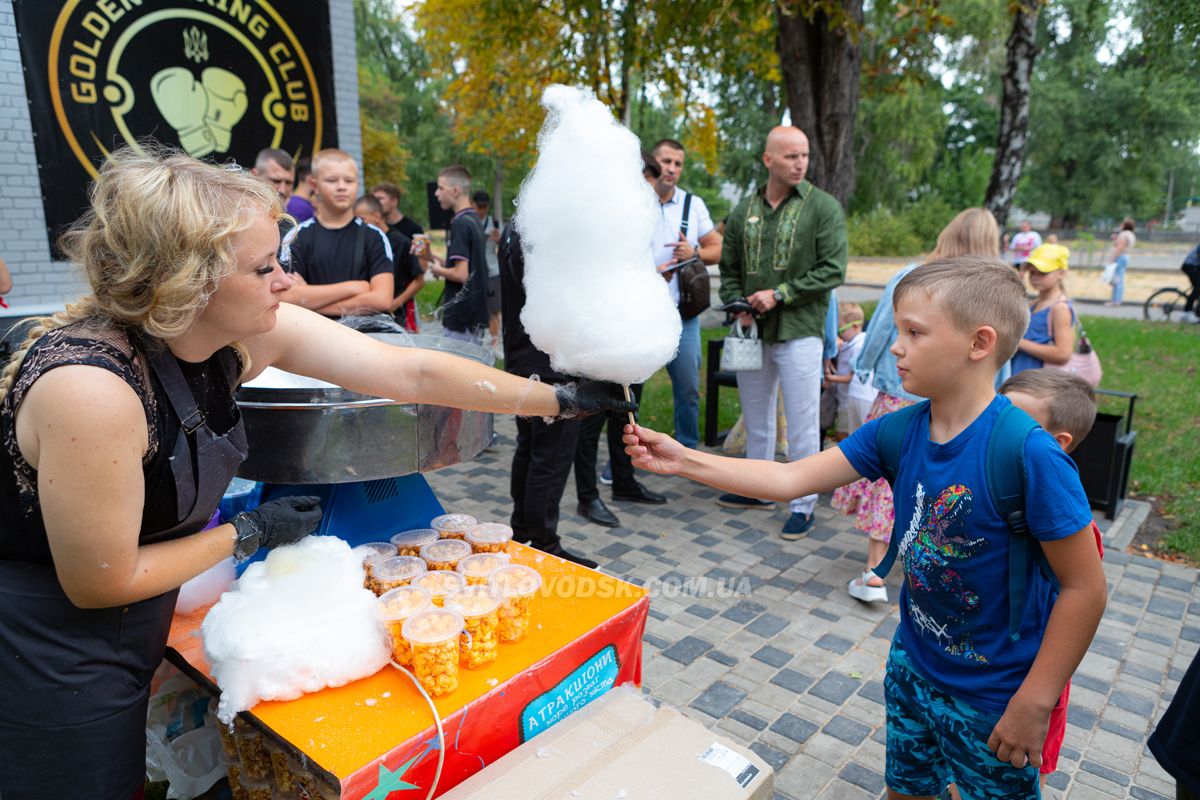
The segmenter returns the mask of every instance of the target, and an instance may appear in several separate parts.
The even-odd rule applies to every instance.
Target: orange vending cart
[[[478,670],[461,669],[459,689],[433,700],[444,729],[439,741],[431,710],[408,676],[389,665],[376,674],[341,687],[330,688],[286,702],[261,702],[241,716],[323,783],[332,796],[350,799],[425,798],[434,784],[440,757],[442,764],[435,790],[443,793],[618,684],[641,682],[641,644],[649,600],[639,587],[516,544],[510,545],[514,561],[537,569],[544,583],[532,602],[532,632],[521,642],[500,645],[498,660]],[[200,625],[208,608],[174,618],[167,659],[216,693],[200,636]]]

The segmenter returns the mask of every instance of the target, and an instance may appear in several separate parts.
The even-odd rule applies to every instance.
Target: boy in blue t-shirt
[[[985,474],[989,435],[999,412],[1010,401],[994,392],[995,371],[1013,355],[1029,319],[1021,278],[996,258],[961,257],[931,262],[913,270],[895,287],[894,306],[898,337],[892,348],[904,390],[931,400],[906,433],[894,488],[897,538],[905,579],[901,594],[901,621],[892,644],[885,681],[887,714],[887,782],[890,798],[933,797],[954,781],[964,798],[1039,798],[1038,768],[1051,710],[1091,642],[1106,603],[1106,583],[1092,535],[1092,514],[1073,463],[1051,435],[1037,428],[1026,438],[1026,518],[1061,586],[1055,601],[1051,586],[1032,562],[1027,565],[1026,597],[1017,640],[1009,638],[1008,545],[1013,535],[989,496]],[[635,465],[656,472],[681,475],[739,495],[781,499],[831,490],[863,477],[874,481],[884,473],[876,444],[878,421],[872,421],[834,448],[790,464],[732,459],[689,450],[663,434],[629,425],[623,438]]]

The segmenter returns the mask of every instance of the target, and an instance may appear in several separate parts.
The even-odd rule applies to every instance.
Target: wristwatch
[[[773,290],[773,298],[777,304],[782,303],[784,299],[782,292],[777,288]]]
[[[243,512],[236,515],[231,521],[237,533],[234,549],[234,556],[237,562],[242,562],[254,555],[261,546],[262,530],[255,518]]]

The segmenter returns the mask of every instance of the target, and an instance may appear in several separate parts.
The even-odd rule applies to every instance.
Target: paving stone
[[[792,713],[784,713],[770,726],[771,730],[801,744],[805,742],[821,728],[817,725]]]
[[[729,619],[742,624],[748,623],[760,615],[766,608],[750,601],[741,601],[721,614],[722,617]]]
[[[662,651],[663,656],[686,666],[712,648],[712,643],[692,636],[687,636]]]
[[[1114,690],[1109,697],[1109,702],[1116,707],[1138,714],[1149,716],[1153,714],[1155,707],[1154,702],[1131,694],[1125,691]]]
[[[883,681],[871,681],[863,684],[857,694],[880,705],[885,705],[885,691]]]
[[[1185,626],[1181,629],[1180,638],[1185,641],[1195,643],[1200,643],[1200,627],[1192,626]]]
[[[691,703],[691,707],[718,718],[725,716],[746,697],[746,693],[722,682],[717,682],[704,691]]]
[[[1072,705],[1069,709],[1067,720],[1068,725],[1090,731],[1095,728],[1098,721],[1098,717],[1095,712],[1083,707]]]
[[[1080,673],[1076,673],[1071,679],[1072,687],[1076,686],[1094,691],[1104,695],[1108,693],[1110,686],[1109,682]]]
[[[841,637],[831,634],[825,634],[815,642],[815,646],[833,652],[840,654],[844,654],[852,648],[854,643]]]
[[[1115,659],[1120,659],[1124,657],[1125,650],[1125,646],[1121,643],[1103,636],[1097,635],[1090,646],[1089,651]]]
[[[733,666],[739,663],[739,659],[722,651],[716,650],[710,650],[704,654],[706,657],[711,659],[716,662],[725,666]]]
[[[747,711],[740,708],[735,708],[729,715],[730,718],[750,727],[757,731],[765,730],[768,724],[767,721]]]
[[[746,626],[746,630],[764,638],[769,638],[774,636],[781,632],[789,625],[789,620],[768,613],[762,615]]]
[[[793,656],[789,653],[772,646],[768,645],[754,653],[752,657],[757,660],[776,668],[781,668],[791,661]]]
[[[789,754],[760,741],[756,741],[750,744],[749,749],[760,757],[770,765],[776,771],[781,770],[787,763],[790,757]]]
[[[825,733],[851,745],[858,745],[871,733],[871,727],[843,716],[839,715],[834,717],[822,729]]]
[[[595,552],[599,556],[606,559],[617,559],[635,549],[631,546],[622,542],[615,542]]]
[[[1129,777],[1107,767],[1088,760],[1081,761],[1080,767],[1085,771],[1103,778],[1113,783],[1123,786],[1127,786],[1130,782]]]
[[[886,787],[883,775],[858,764],[852,762],[844,767],[839,774],[841,778],[871,793],[880,794]]]
[[[670,643],[664,639],[647,632],[643,636],[643,641],[661,650],[670,646]]]
[[[820,679],[808,692],[813,695],[839,706],[847,700],[859,687],[859,682],[844,675],[834,672],[829,672]]]
[[[686,608],[685,612],[701,618],[701,619],[708,620],[717,615],[717,611],[713,609],[698,603],[694,603]]]
[[[820,609],[814,608],[809,613],[814,616],[828,621],[835,622],[839,621],[841,618],[837,615]]]
[[[777,685],[797,694],[804,692],[813,682],[813,678],[795,670],[784,668],[770,680],[770,683]]]
[[[710,534],[703,534],[693,539],[696,545],[704,547],[711,547],[721,542],[722,540]]]
[[[1144,737],[1144,731],[1139,731],[1125,725],[1106,719],[1102,719],[1099,723],[1100,729],[1134,741],[1142,741]],[[1070,714],[1068,714],[1068,721],[1070,721]],[[1070,713],[1074,713],[1073,708]]]
[[[805,593],[824,598],[836,590],[834,587],[811,578],[800,585],[799,590]]]

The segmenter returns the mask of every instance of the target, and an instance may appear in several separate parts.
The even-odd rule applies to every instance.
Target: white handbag
[[[757,326],[754,322],[745,330],[739,322],[735,322],[725,338],[720,361],[720,370],[725,371],[746,371],[761,370],[763,362],[762,342],[758,337]]]

